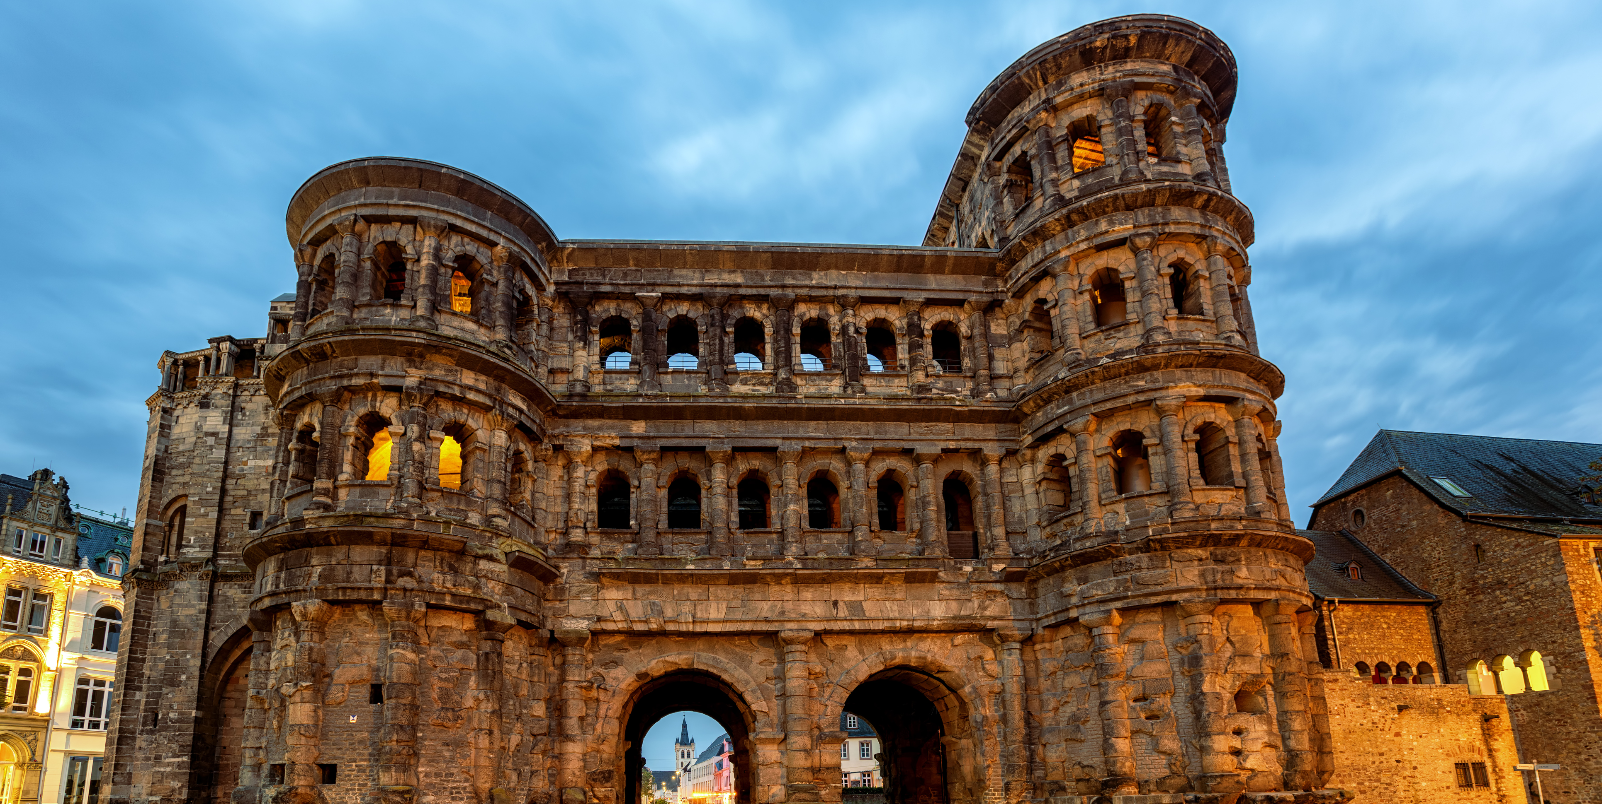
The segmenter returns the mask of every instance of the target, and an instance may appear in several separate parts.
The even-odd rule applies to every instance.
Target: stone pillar
[[[1260,614],[1267,631],[1269,652],[1268,661],[1272,674],[1272,689],[1275,696],[1275,708],[1282,745],[1283,788],[1287,790],[1316,790],[1317,758],[1314,750],[1306,676],[1307,667],[1302,655],[1301,634],[1296,618],[1297,604],[1282,600],[1273,600],[1260,604]]]
[[[972,300],[965,301],[964,310],[968,318],[968,325],[972,347],[972,361],[974,365],[974,378],[971,396],[977,398],[988,399],[995,398],[991,382],[991,352],[989,338],[989,322],[985,311],[989,304],[989,300]]]
[[[1118,82],[1109,88],[1107,93],[1112,103],[1112,115],[1114,120],[1117,145],[1117,158],[1121,166],[1120,181],[1136,181],[1144,178],[1145,149],[1136,141],[1129,99],[1132,88],[1127,82]]]
[[[488,434],[489,443],[485,492],[489,525],[493,528],[506,528],[508,521],[509,457],[508,448],[512,421],[502,411],[495,411],[485,416],[483,422]]]
[[[1180,110],[1180,115],[1183,125],[1182,148],[1191,165],[1192,178],[1194,182],[1209,185],[1216,185],[1203,141],[1202,122],[1197,107],[1198,99],[1194,97],[1187,97]]]
[[[380,606],[388,628],[383,695],[383,726],[379,731],[378,762],[378,785],[371,798],[378,802],[413,802],[416,798],[418,758],[416,745],[422,678],[420,671],[420,657],[423,651],[420,634],[426,615],[426,605],[420,601],[385,600]]]
[[[268,699],[271,669],[273,626],[273,616],[265,612],[251,611],[248,616],[252,642],[251,664],[248,679],[249,688],[242,730],[240,774],[233,800],[239,804],[257,804],[258,790],[266,781],[263,774],[266,757],[266,743],[268,720]]]
[[[341,451],[341,424],[344,413],[338,405],[340,391],[320,392],[319,397],[322,407],[318,431],[319,443],[312,499],[306,508],[310,511],[328,511],[333,509],[334,483]]]
[[[711,510],[709,556],[731,556],[729,488],[728,465],[732,456],[731,449],[719,447],[708,450],[707,457],[711,464],[710,503]]]
[[[1277,440],[1283,424],[1278,420],[1265,424],[1261,422],[1266,447],[1270,456],[1272,477],[1264,479],[1270,501],[1281,520],[1290,522],[1292,518],[1286,493],[1282,461],[1277,444]]]
[[[1208,242],[1209,253],[1207,263],[1211,296],[1218,337],[1223,341],[1234,346],[1242,347],[1246,346],[1233,312],[1230,296],[1229,266],[1225,256],[1231,250],[1229,244],[1221,238],[1210,238]]]
[[[928,369],[922,320],[922,309],[926,300],[922,298],[910,298],[901,300],[901,307],[904,314],[907,346],[909,389],[915,395],[927,395],[931,392],[927,373]]]
[[[1259,466],[1257,452],[1257,415],[1261,408],[1258,403],[1244,400],[1228,406],[1228,411],[1235,422],[1241,472],[1244,479],[1248,516],[1275,518],[1279,511],[1268,503],[1263,476]]]
[[[1139,233],[1131,236],[1129,245],[1135,254],[1137,283],[1140,296],[1144,336],[1144,342],[1149,343],[1161,342],[1169,339],[1170,333],[1166,327],[1163,304],[1153,250],[1156,243],[1156,236],[1150,233]]]
[[[867,489],[867,471],[866,464],[871,452],[860,445],[849,445],[846,452],[850,467],[850,475],[852,530],[851,554],[862,556],[871,556],[877,554],[870,534],[874,507],[871,503]]]
[[[1082,521],[1088,524],[1100,519],[1102,515],[1100,503],[1100,484],[1097,476],[1094,439],[1096,431],[1096,419],[1091,416],[1083,416],[1068,423],[1065,429],[1075,437],[1076,465],[1083,514]]]
[[[514,304],[512,295],[516,285],[516,268],[511,250],[503,246],[496,246],[491,252],[493,267],[491,274],[494,285],[491,307],[491,320],[497,345],[510,350],[514,342]]]
[[[1132,795],[1137,793],[1136,774],[1130,737],[1129,682],[1126,675],[1124,649],[1120,640],[1121,618],[1117,611],[1111,610],[1082,616],[1080,622],[1091,629],[1099,699],[1098,707],[1103,738],[1102,748],[1105,765],[1105,776],[1101,781],[1102,793],[1106,795]]]
[[[725,294],[707,294],[703,297],[708,307],[705,345],[703,351],[702,364],[707,371],[710,389],[717,394],[728,391],[726,367],[729,357],[726,340],[724,307],[728,302],[729,296]]]
[[[1165,456],[1166,480],[1171,517],[1188,517],[1196,515],[1196,508],[1192,498],[1189,465],[1185,441],[1181,433],[1179,417],[1183,409],[1185,400],[1184,396],[1170,396],[1157,399],[1153,406],[1160,417],[1160,434]]]
[[[1199,598],[1180,601],[1177,612],[1185,635],[1178,645],[1182,676],[1187,682],[1186,694],[1191,706],[1198,736],[1198,752],[1201,758],[1201,777],[1195,780],[1201,792],[1240,792],[1246,787],[1235,756],[1230,753],[1233,743],[1228,719],[1234,693],[1224,687],[1224,678],[1231,656],[1223,652],[1215,614],[1220,601],[1216,598]]]
[[[658,493],[657,464],[661,454],[654,445],[637,445],[634,452],[639,471],[639,484],[637,506],[637,554],[644,556],[666,555],[669,551],[667,544],[659,544],[658,519]]]
[[[658,373],[660,368],[666,368],[666,364],[660,365],[666,358],[659,333],[657,308],[661,301],[662,293],[638,293],[634,295],[641,306],[641,320],[639,332],[640,345],[637,357],[640,376],[640,391],[645,392],[655,392],[661,390]]]
[[[579,445],[565,445],[565,451],[568,455],[567,530],[566,543],[573,547],[583,548],[589,545],[586,523],[586,513],[585,509],[587,472],[591,449],[589,443]]]
[[[860,299],[854,295],[845,295],[838,298],[841,309],[840,340],[841,348],[841,360],[846,392],[860,394],[865,392],[861,377],[866,363],[865,352],[858,336],[859,328],[856,312]]]
[[[531,460],[531,482],[530,505],[536,532],[541,540],[541,547],[555,543],[550,531],[554,528],[554,520],[548,486],[550,482],[550,474],[549,470],[553,454],[552,445],[545,443],[536,443],[532,451]]]
[[[941,489],[936,480],[934,463],[940,454],[929,452],[916,452],[914,457],[918,468],[918,489],[920,517],[920,540],[923,546],[923,555],[943,557],[948,555],[945,527],[945,523],[940,521],[937,503]]]
[[[1001,476],[1001,461],[1004,453],[998,451],[982,453],[985,464],[983,469],[984,491],[987,500],[987,515],[986,530],[990,532],[991,546],[991,557],[1005,560],[1013,555],[1011,544],[1008,539],[1006,523],[1006,501],[1003,491]]]
[[[789,800],[796,801],[817,800],[817,789],[812,759],[812,722],[808,712],[811,699],[808,677],[808,647],[814,636],[811,630],[788,630],[779,632],[779,638],[783,646],[785,761],[786,786]]]
[[[562,647],[562,678],[560,694],[560,719],[559,740],[557,745],[559,804],[585,804],[590,799],[584,787],[584,749],[586,737],[584,722],[585,706],[582,689],[586,681],[587,645],[591,635],[586,629],[559,628],[554,630],[554,636]]]
[[[503,671],[506,634],[516,623],[508,613],[497,610],[487,610],[480,615],[478,626],[478,646],[472,704],[469,710],[469,738],[473,753],[473,782],[478,801],[490,804],[498,800],[509,801],[512,793],[503,787],[502,757],[506,752],[502,736],[502,718],[507,709],[503,694]]]
[[[1031,152],[1033,168],[1043,184],[1043,200],[1044,210],[1062,206],[1064,202],[1060,188],[1061,179],[1059,166],[1052,142],[1053,119],[1050,108],[1045,108],[1034,117],[1034,146]]]
[[[427,415],[424,409],[432,395],[421,388],[416,380],[408,380],[403,388],[401,409],[398,419],[403,428],[401,438],[392,446],[392,462],[398,465],[396,472],[398,479],[396,494],[404,510],[416,510],[421,507],[427,444]]]
[[[366,231],[366,225],[359,216],[349,215],[335,220],[334,226],[341,239],[335,285],[330,307],[335,314],[333,321],[336,326],[350,323],[353,313],[361,248],[360,235]]]
[[[1320,789],[1326,786],[1334,772],[1334,759],[1328,710],[1324,684],[1324,667],[1320,664],[1315,632],[1317,616],[1316,611],[1309,610],[1297,613],[1306,672],[1312,747],[1315,753],[1314,789]]]
[[[291,604],[291,613],[296,623],[297,639],[294,663],[294,691],[288,695],[285,713],[285,759],[287,764],[285,784],[302,789],[301,793],[314,795],[322,777],[316,763],[319,756],[324,668],[324,651],[325,627],[335,608],[322,600],[314,599]]]
[[[804,550],[801,531],[802,521],[802,503],[800,499],[797,461],[800,456],[800,449],[794,448],[781,448],[778,454],[781,465],[781,519],[783,555],[794,556],[803,554]]]
[[[314,262],[316,250],[312,245],[302,244],[296,249],[297,265],[296,300],[289,334],[292,342],[298,340],[304,336],[309,314],[315,268]],[[181,385],[173,390],[181,390]]]
[[[1073,288],[1067,259],[1059,259],[1049,264],[1047,271],[1053,277],[1057,304],[1056,324],[1060,339],[1060,347],[1063,351],[1063,359],[1065,363],[1075,363],[1085,359],[1081,338],[1081,323],[1079,314],[1078,295]]]
[[[795,299],[795,294],[787,293],[770,294],[770,303],[773,310],[773,346],[775,381],[775,390],[780,393],[794,393],[798,390],[793,377],[793,362],[791,345],[792,331],[792,309]]]
[[[1000,647],[998,655],[1001,676],[1003,733],[1001,747],[1005,801],[1009,804],[1020,804],[1030,798],[1025,707],[1026,690],[1024,668],[1022,658],[1022,643],[1032,635],[1026,631],[1000,630],[995,633]]]
[[[1226,126],[1222,123],[1212,128],[1213,138],[1208,147],[1209,153],[1209,159],[1218,187],[1228,193],[1232,192],[1227,167],[1225,161],[1222,147],[1226,137]]]
[[[591,389],[588,376],[592,357],[589,352],[590,338],[589,306],[592,300],[592,294],[585,292],[569,293],[572,326],[571,339],[571,353],[570,380],[568,386],[568,393],[579,394],[589,393]]]
[[[415,314],[409,325],[427,329],[437,329],[439,324],[435,320],[436,300],[439,282],[439,256],[440,240],[448,231],[448,224],[443,219],[419,217],[416,224],[416,232],[420,242],[419,277],[417,292],[415,296]]]

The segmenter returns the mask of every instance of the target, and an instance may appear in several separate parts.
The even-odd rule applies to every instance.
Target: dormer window
[[[1345,575],[1351,580],[1358,581],[1363,580],[1363,576],[1362,569],[1357,562],[1349,562],[1344,569]]]
[[[1432,480],[1445,490],[1455,497],[1466,498],[1473,496],[1452,480],[1445,477],[1431,477]]]

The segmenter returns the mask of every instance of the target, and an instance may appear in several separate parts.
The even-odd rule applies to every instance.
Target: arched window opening
[[[392,457],[392,439],[388,429],[390,422],[382,416],[375,413],[369,413],[362,416],[358,423],[357,434],[354,446],[354,475],[366,481],[383,481],[388,479]]]
[[[1373,684],[1383,685],[1388,684],[1392,675],[1392,669],[1386,662],[1378,662],[1375,666],[1374,672],[1371,678]]]
[[[1148,456],[1148,451],[1141,432],[1126,430],[1117,435],[1111,444],[1114,464],[1114,475],[1117,495],[1146,492],[1151,489],[1151,471]]]
[[[1430,664],[1425,662],[1416,663],[1415,670],[1415,674],[1413,678],[1413,683],[1432,684],[1437,683],[1434,670]]]
[[[1063,514],[1071,505],[1071,481],[1067,458],[1062,455],[1053,455],[1046,461],[1040,483],[1042,505],[1051,519]]]
[[[1523,673],[1513,658],[1507,655],[1500,655],[1495,658],[1492,666],[1493,672],[1496,676],[1498,691],[1505,695],[1521,694],[1526,691]]]
[[[751,317],[743,317],[735,323],[733,334],[734,361],[737,371],[763,371],[766,354],[765,330],[761,322]]]
[[[325,257],[314,271],[311,280],[308,319],[314,318],[326,311],[331,304],[334,290],[336,267],[336,258],[332,254]]]
[[[741,530],[766,529],[770,528],[769,513],[770,489],[766,480],[754,473],[742,479],[737,486],[737,504],[738,526]]]
[[[1067,133],[1071,146],[1071,166],[1074,174],[1100,167],[1105,163],[1105,156],[1096,119],[1092,117],[1084,117],[1069,124]]]
[[[1118,273],[1112,269],[1103,269],[1093,279],[1091,292],[1096,326],[1101,327],[1112,326],[1124,323],[1127,319],[1127,306],[1124,285]]]
[[[91,650],[113,653],[117,652],[120,641],[120,635],[122,624],[122,616],[119,610],[111,606],[102,606],[95,612],[91,632]]]
[[[246,347],[239,350],[235,358],[233,369],[233,377],[237,379],[249,379],[254,377],[256,373],[256,359],[257,355],[255,349]]]
[[[873,797],[891,804],[946,804],[961,798],[963,769],[949,764],[962,759],[953,756],[953,745],[965,745],[971,740],[966,723],[969,716],[955,694],[934,677],[909,667],[894,667],[871,676],[852,690],[842,708],[871,730],[871,740],[878,742],[869,752],[874,762],[862,762],[871,782],[877,779],[884,792]],[[849,756],[863,758],[862,739],[852,735]]]
[[[839,497],[837,487],[826,476],[818,475],[808,481],[806,489],[807,493],[808,521],[809,527],[814,529],[840,528]]]
[[[1343,570],[1347,578],[1354,581],[1359,581],[1363,580],[1362,568],[1355,562],[1349,562]]]
[[[515,448],[510,455],[508,466],[508,484],[507,491],[509,503],[516,507],[525,504],[528,500],[528,460],[524,450]]]
[[[877,319],[869,324],[865,332],[865,346],[869,371],[874,372],[893,371],[898,369],[897,344],[893,327],[883,320]]]
[[[1032,361],[1048,356],[1052,351],[1056,341],[1048,299],[1036,299],[1032,304],[1030,310],[1023,324],[1024,338],[1028,352],[1028,359]]]
[[[1272,455],[1261,436],[1254,436],[1255,452],[1267,498],[1273,503],[1279,503],[1278,493],[1278,484]]]
[[[1546,672],[1546,667],[1539,652],[1534,650],[1528,650],[1521,654],[1518,663],[1523,672],[1526,688],[1532,691],[1546,691],[1550,689]]]
[[[1169,281],[1172,307],[1179,315],[1203,316],[1201,287],[1199,283],[1189,267],[1183,261],[1171,265]]]
[[[116,554],[110,554],[105,559],[105,574],[114,577],[120,577],[123,575],[126,563],[123,556]]]
[[[475,301],[478,289],[479,270],[477,262],[467,255],[462,255],[455,260],[455,267],[450,278],[450,299],[451,309],[455,312],[472,316],[476,309]]]
[[[1229,486],[1234,484],[1228,436],[1224,429],[1212,423],[1206,423],[1196,430],[1195,450],[1199,469],[1204,485],[1213,486]]]
[[[1372,676],[1372,671],[1369,665],[1365,662],[1362,661],[1355,664],[1356,674],[1363,678],[1368,678]]]
[[[803,371],[825,371],[833,368],[829,328],[826,322],[820,319],[810,319],[802,324],[800,332],[800,362]]]
[[[444,428],[439,455],[439,485],[446,489],[463,490],[472,479],[468,450],[471,432],[466,425],[455,423]]]
[[[312,424],[306,424],[298,430],[292,449],[291,479],[298,483],[311,484],[316,476],[316,466],[319,441],[316,429]]]
[[[607,470],[598,481],[597,490],[597,527],[601,529],[629,529],[631,525],[630,496],[630,482],[619,470]]]
[[[194,390],[198,388],[198,381],[200,374],[200,368],[199,361],[184,361],[180,363],[180,382],[182,390]]]
[[[514,321],[515,339],[520,343],[532,343],[539,323],[539,308],[523,289],[515,291],[515,302]]]
[[[1177,155],[1172,128],[1170,123],[1171,115],[1170,110],[1161,104],[1155,103],[1146,109],[1142,118],[1147,155],[1151,158],[1175,159]]]
[[[701,488],[699,483],[693,476],[681,475],[670,483],[668,490],[667,515],[669,529],[697,529],[701,527]]]
[[[611,316],[603,321],[599,329],[599,349],[604,368],[611,370],[629,370],[632,357],[630,350],[632,337],[632,326],[628,319],[621,316]]]
[[[1234,695],[1234,708],[1237,713],[1258,714],[1264,714],[1268,712],[1268,704],[1265,693],[1266,689],[1262,682],[1251,682],[1239,689]]]
[[[905,493],[902,485],[888,474],[881,477],[877,484],[876,494],[879,529],[883,531],[900,532],[906,530],[905,505]]]
[[[698,368],[699,348],[699,335],[695,321],[687,316],[676,316],[670,323],[665,336],[666,350],[669,355],[667,362],[670,369],[694,370]]]
[[[167,544],[166,555],[171,556],[178,556],[182,548],[187,516],[187,504],[176,507],[169,516],[167,522]]]
[[[943,482],[943,494],[949,554],[954,559],[975,559],[978,555],[978,541],[976,536],[972,497],[966,483],[956,478],[949,478]]]
[[[1396,685],[1406,685],[1412,683],[1413,679],[1413,668],[1406,662],[1399,662],[1395,668],[1390,683]]]
[[[1466,676],[1467,684],[1471,695],[1488,695],[1497,694],[1496,679],[1485,661],[1476,658],[1467,665]]]
[[[407,269],[404,250],[395,242],[383,242],[374,247],[371,260],[376,269],[377,286],[375,296],[382,299],[395,302],[401,301],[406,291],[407,279]]]
[[[963,369],[961,336],[953,323],[944,321],[937,324],[931,330],[930,346],[932,359],[942,373],[955,374],[962,373]]]
[[[1014,210],[1020,210],[1030,203],[1035,191],[1030,161],[1026,153],[1021,152],[1008,167],[1005,174],[1005,187],[1008,198]]]

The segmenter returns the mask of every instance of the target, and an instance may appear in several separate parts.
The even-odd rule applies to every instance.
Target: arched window
[[[836,528],[840,526],[839,505],[839,495],[835,484],[821,474],[810,479],[807,484],[808,526],[813,529],[821,529]]]
[[[1093,279],[1091,292],[1096,326],[1101,327],[1112,326],[1124,323],[1127,319],[1126,298],[1123,283],[1118,273],[1112,269],[1104,269],[1096,274]]]
[[[453,423],[443,428],[443,437],[439,453],[439,484],[442,488],[459,490],[470,489],[475,474],[470,463],[470,451],[471,431],[465,424]]]
[[[948,538],[949,555],[953,558],[962,559],[972,559],[978,556],[978,543],[974,532],[975,526],[972,497],[966,483],[956,478],[949,478],[943,482],[943,500]]]
[[[336,257],[330,253],[321,261],[311,277],[310,298],[308,309],[308,319],[314,318],[328,310],[333,298],[336,269]]]
[[[370,412],[359,418],[354,448],[354,475],[365,481],[383,481],[388,479],[392,456],[392,439],[388,429],[391,422],[379,414]]]
[[[105,559],[105,574],[114,577],[121,577],[124,572],[126,564],[125,558],[118,554],[110,554]]]
[[[1381,685],[1388,684],[1392,675],[1392,669],[1386,662],[1378,662],[1375,666],[1374,672],[1372,676],[1372,683]]]
[[[475,297],[477,296],[479,271],[477,262],[466,254],[457,258],[450,280],[450,299],[451,309],[455,312],[472,316],[475,312]]]
[[[310,484],[315,479],[319,440],[316,428],[310,424],[305,424],[298,430],[292,448],[291,479],[299,483]]]
[[[951,322],[944,321],[937,324],[931,329],[930,346],[932,359],[942,373],[955,374],[962,373],[963,369],[961,338],[956,326]]]
[[[114,653],[118,651],[122,621],[122,616],[119,610],[111,606],[102,606],[96,611],[92,623],[90,648],[94,650]]]
[[[1224,429],[1212,423],[1205,423],[1196,430],[1195,450],[1200,474],[1205,485],[1212,486],[1233,486],[1234,480],[1231,465],[1229,439]]]
[[[371,263],[376,267],[377,286],[375,296],[388,301],[401,301],[406,291],[407,279],[407,268],[403,249],[395,242],[383,242],[374,247]]]
[[[699,482],[693,477],[686,475],[681,475],[670,483],[667,494],[667,517],[669,529],[697,529],[701,527],[701,490]]]
[[[1412,683],[1413,677],[1413,668],[1406,662],[1400,662],[1395,667],[1390,683],[1396,685],[1404,685]]]
[[[1068,139],[1071,145],[1071,167],[1074,174],[1100,167],[1105,163],[1105,156],[1096,119],[1092,117],[1083,117],[1070,123],[1067,128]]]
[[[1152,103],[1145,109],[1142,119],[1147,155],[1152,158],[1163,158],[1172,159],[1177,158],[1177,151],[1173,133],[1170,123],[1171,111],[1160,103]]]
[[[1019,210],[1029,204],[1034,194],[1035,190],[1030,161],[1027,154],[1021,151],[1005,171],[1005,189],[1009,200],[1014,210]]]
[[[1480,659],[1474,659],[1467,665],[1466,676],[1467,684],[1471,695],[1490,695],[1497,694],[1496,680],[1486,662]]]
[[[1513,658],[1507,655],[1500,655],[1494,658],[1492,668],[1497,680],[1498,691],[1505,695],[1521,694],[1526,691],[1523,674]]]
[[[770,528],[769,513],[770,490],[767,481],[753,472],[744,478],[737,484],[737,503],[738,527],[743,530]]]
[[[903,487],[889,473],[878,479],[876,493],[879,530],[897,532],[906,530],[905,507],[905,493]]]
[[[1413,683],[1435,684],[1436,680],[1434,670],[1430,664],[1425,662],[1418,662],[1415,667],[1415,674],[1413,678]]]
[[[610,469],[603,474],[597,484],[597,527],[603,529],[629,529],[631,525],[630,498],[630,482],[619,470]]]
[[[1032,361],[1045,357],[1051,353],[1055,343],[1055,335],[1047,299],[1036,299],[1032,304],[1030,310],[1023,323],[1023,333],[1028,353],[1028,359]]]
[[[1361,661],[1356,663],[1355,666],[1356,673],[1362,678],[1368,678],[1372,676],[1372,670],[1366,662]]]
[[[1060,454],[1055,454],[1046,461],[1039,485],[1043,506],[1050,517],[1057,517],[1070,507],[1072,487],[1067,458]]]
[[[509,504],[516,507],[525,504],[528,500],[528,460],[524,451],[520,448],[514,448],[508,461],[508,483],[507,492]]]
[[[735,323],[733,335],[734,361],[737,371],[762,371],[766,358],[764,325],[756,319],[748,316],[740,319]]]
[[[631,356],[630,350],[632,335],[632,327],[630,322],[622,316],[611,316],[602,322],[599,329],[599,355],[605,369],[616,370],[626,370],[630,368]]]
[[[897,370],[898,365],[896,337],[890,324],[881,319],[877,319],[869,324],[865,332],[865,346],[869,371],[878,372]]]
[[[1522,653],[1517,665],[1522,669],[1527,688],[1532,691],[1546,691],[1550,689],[1546,674],[1546,667],[1539,652],[1534,650],[1529,650]]]
[[[1120,433],[1114,438],[1111,445],[1114,464],[1115,490],[1118,495],[1150,491],[1151,486],[1151,473],[1147,450],[1142,434],[1136,431],[1127,430]]]
[[[800,363],[803,371],[825,371],[833,368],[829,327],[825,321],[815,318],[803,322],[800,331]]]
[[[1176,262],[1170,266],[1171,270],[1169,281],[1172,308],[1180,315],[1197,316],[1203,315],[1201,287],[1189,266],[1183,262]]]
[[[166,555],[171,556],[178,556],[182,548],[187,516],[187,504],[175,508],[167,519],[167,548]]]
[[[694,370],[698,368],[699,348],[699,335],[696,322],[687,316],[682,315],[674,318],[670,323],[665,335],[666,351],[669,356],[667,360],[670,369]]]

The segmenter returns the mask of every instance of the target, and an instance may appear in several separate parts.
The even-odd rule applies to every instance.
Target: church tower
[[[694,741],[689,735],[687,721],[682,716],[682,727],[681,734],[675,743],[676,763],[676,770],[682,774],[686,773],[695,760],[696,748]]]

